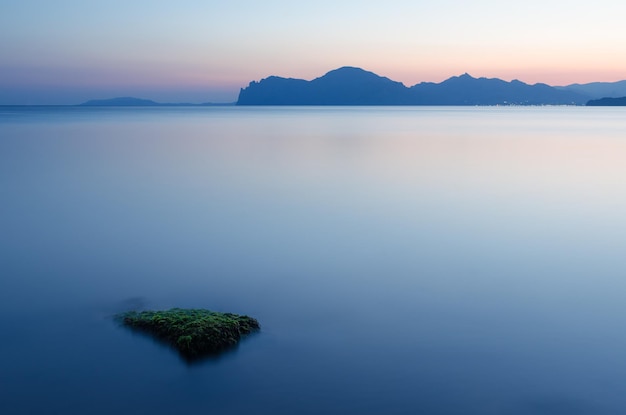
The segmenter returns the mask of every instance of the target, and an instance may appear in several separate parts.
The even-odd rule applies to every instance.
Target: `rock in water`
[[[159,340],[167,343],[174,347],[187,361],[214,354],[236,345],[243,336],[260,329],[259,323],[253,318],[247,316],[228,313],[223,313],[200,309],[184,309],[175,308],[164,311],[132,311],[119,314],[114,317],[128,328],[149,334]]]

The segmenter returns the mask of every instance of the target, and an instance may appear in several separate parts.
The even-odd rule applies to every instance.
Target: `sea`
[[[234,414],[615,415],[626,411],[626,108],[574,107],[11,107],[0,107],[0,414]],[[189,363],[167,346],[121,327],[112,317],[121,311],[166,309],[174,307],[207,309],[255,316],[262,328],[225,354]]]

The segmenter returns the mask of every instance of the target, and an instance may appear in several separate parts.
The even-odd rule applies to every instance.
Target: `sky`
[[[341,66],[357,66],[411,86],[420,82],[438,82],[466,72],[474,76],[555,85],[601,81],[611,82],[626,79],[626,29],[623,23],[626,5],[622,0],[569,1],[551,0],[498,1],[490,0],[311,1],[179,0],[0,0],[0,104],[75,104],[90,99],[132,96],[164,102],[235,102],[241,87],[271,75],[307,79],[313,79]]]

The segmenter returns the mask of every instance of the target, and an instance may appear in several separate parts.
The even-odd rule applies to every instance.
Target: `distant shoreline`
[[[156,105],[94,105],[72,104],[0,104],[0,108],[5,107],[52,107],[75,108],[142,108],[165,107],[212,107],[235,106],[235,103],[212,103],[208,104],[176,103],[159,103]]]
[[[106,108],[189,108],[225,107],[250,108],[265,108],[280,107],[303,108],[311,108],[315,107],[320,108],[326,107],[331,108],[351,107],[358,108],[391,107],[406,108],[414,107],[419,108],[433,107],[448,108],[454,107],[463,108],[494,108],[498,107],[502,108],[537,107],[576,107],[580,108],[598,106],[612,106],[617,107],[626,105],[608,104],[610,105],[562,104],[296,104],[274,105],[238,105],[235,103],[225,103],[221,104],[170,104],[148,105],[95,105],[67,104],[0,104],[0,108],[68,108],[83,109]]]
[[[196,104],[192,103],[161,103],[151,100],[133,97],[118,97],[114,98],[90,100],[77,105],[75,106],[88,107],[145,107],[168,106],[215,106],[234,105],[237,103],[213,103],[209,102]]]

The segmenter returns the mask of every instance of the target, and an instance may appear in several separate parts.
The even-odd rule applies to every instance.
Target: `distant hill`
[[[516,80],[509,82],[498,79],[475,78],[467,74],[450,78],[440,83],[421,83],[409,88],[398,82],[355,67],[341,67],[311,81],[272,76],[257,82],[253,81],[245,88],[241,89],[237,105],[584,105],[590,97],[573,91],[558,89],[545,84],[530,85]]]
[[[626,106],[626,97],[612,98],[614,97],[604,97],[604,98],[593,100],[588,101],[586,105],[589,106]]]
[[[626,80],[613,82],[595,82],[584,84],[574,84],[562,87],[555,87],[558,89],[566,90],[582,94],[588,96],[589,99],[597,99],[606,97],[613,98],[622,97],[626,96]]]
[[[545,84],[538,84],[530,85],[515,79],[510,82],[495,78],[475,78],[466,73],[460,76],[450,78],[440,83],[421,83],[411,87],[419,104],[426,105],[583,105],[588,99],[580,94],[567,91],[560,91]]]
[[[116,97],[118,98],[95,100],[90,100],[78,105],[81,106],[221,106],[234,105],[234,103],[203,103],[199,104],[185,103],[160,103],[150,100],[131,97]]]
[[[391,105],[401,103],[407,105],[410,101],[410,92],[403,84],[361,69],[352,67],[344,67],[329,72],[323,76],[310,81],[272,76],[259,82],[251,82],[247,88],[241,90],[237,105]]]

